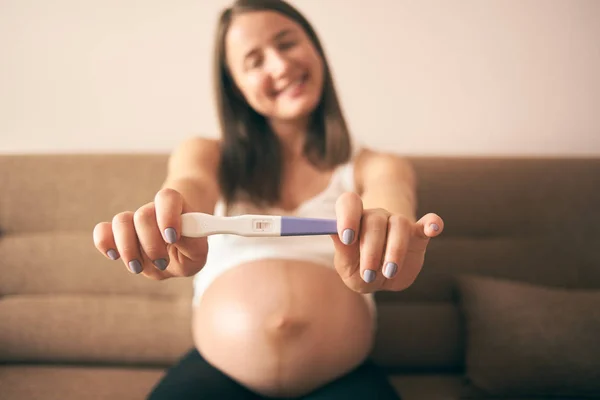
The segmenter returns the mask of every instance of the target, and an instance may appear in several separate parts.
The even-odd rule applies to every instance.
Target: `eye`
[[[262,64],[262,57],[256,56],[247,60],[247,61],[246,65],[247,69],[254,69],[260,67]]]
[[[287,41],[280,42],[278,48],[283,51],[286,50],[287,50],[295,46],[296,45],[296,41],[291,40],[287,40]]]

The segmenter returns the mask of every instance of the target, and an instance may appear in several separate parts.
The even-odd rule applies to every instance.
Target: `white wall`
[[[330,59],[347,117],[356,136],[369,144],[409,154],[489,155],[496,154],[543,154],[600,155],[600,0],[297,0],[291,2],[304,11],[320,33]],[[168,151],[184,137],[197,134],[214,137],[218,135],[211,90],[212,42],[217,13],[230,0],[51,0],[0,0],[0,152],[49,152]]]

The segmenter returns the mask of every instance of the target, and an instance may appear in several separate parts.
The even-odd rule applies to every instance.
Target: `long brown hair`
[[[349,160],[352,153],[351,140],[335,89],[331,72],[322,46],[315,31],[303,15],[291,5],[282,0],[237,0],[233,5],[223,11],[218,21],[214,59],[214,87],[219,121],[222,134],[219,174],[219,182],[223,198],[228,203],[235,199],[237,195],[243,194],[256,204],[275,204],[280,198],[280,185],[282,173],[282,153],[278,139],[271,129],[265,117],[256,112],[243,97],[237,88],[226,64],[225,38],[233,17],[242,13],[265,10],[275,11],[298,23],[305,31],[323,60],[324,72],[324,83],[320,101],[313,113],[304,148],[304,153],[308,160],[319,169],[332,168]]]

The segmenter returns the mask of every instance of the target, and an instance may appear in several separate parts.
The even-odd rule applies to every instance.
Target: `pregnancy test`
[[[337,234],[337,221],[333,219],[324,219],[297,217],[261,215],[217,216],[196,212],[182,214],[182,236],[191,237],[201,237],[219,234],[232,234],[241,236],[258,237],[299,236]]]

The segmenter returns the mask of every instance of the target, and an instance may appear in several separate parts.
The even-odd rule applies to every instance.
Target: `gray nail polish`
[[[162,258],[154,261],[153,263],[159,270],[163,271],[167,268],[168,264],[167,260],[163,258]]]
[[[376,275],[375,271],[368,269],[364,271],[363,275],[363,279],[366,283],[370,283],[374,281],[376,276]]]
[[[396,275],[398,268],[396,264],[392,262],[388,262],[385,266],[383,270],[383,275],[387,278],[389,279]]]
[[[437,224],[433,223],[429,225],[431,226],[430,227],[435,231],[438,231],[439,230],[439,226]]]
[[[342,242],[347,245],[351,244],[354,238],[355,233],[354,232],[353,230],[348,228],[349,229],[345,229],[342,233]]]
[[[177,238],[177,236],[176,232],[174,228],[166,228],[164,233],[168,243],[172,244],[176,242]]]
[[[109,249],[107,252],[107,256],[112,260],[116,260],[118,257],[118,253],[113,249]]]
[[[128,263],[128,265],[130,269],[133,273],[138,274],[142,271],[142,265],[136,258]]]

